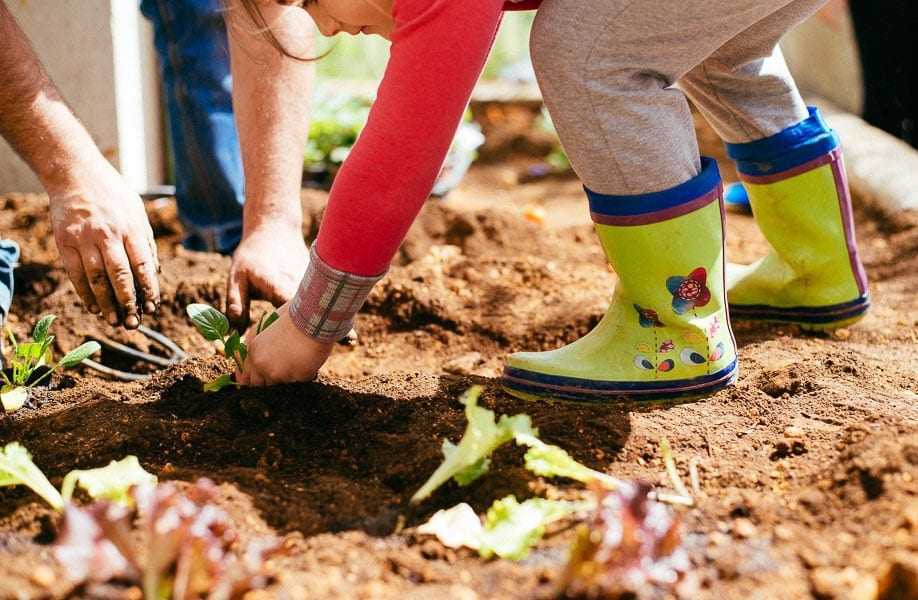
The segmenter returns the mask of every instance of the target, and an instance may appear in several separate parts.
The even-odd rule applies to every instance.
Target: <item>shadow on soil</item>
[[[367,392],[353,392],[328,383],[279,386],[263,390],[233,390],[210,396],[200,392],[201,378],[192,365],[184,365],[119,398],[84,381],[67,393],[81,395],[81,401],[24,412],[0,432],[0,442],[21,441],[55,484],[69,469],[96,467],[135,453],[146,468],[166,479],[192,480],[204,476],[233,485],[249,497],[262,518],[279,532],[300,531],[305,535],[358,529],[375,536],[391,534],[402,515],[410,526],[427,518],[433,511],[464,501],[483,512],[494,499],[512,493],[521,499],[532,495],[533,476],[522,468],[522,450],[508,445],[495,453],[490,473],[468,487],[444,486],[417,511],[409,509],[408,499],[440,462],[442,438],[460,439],[466,423],[458,396],[474,382],[488,386],[481,403],[499,414],[529,413],[545,441],[563,446],[584,463],[601,470],[613,462],[630,435],[630,405],[599,406],[524,402],[501,393],[495,381],[453,377],[396,376],[362,382]],[[18,488],[0,492],[0,515],[7,515],[34,496]]]

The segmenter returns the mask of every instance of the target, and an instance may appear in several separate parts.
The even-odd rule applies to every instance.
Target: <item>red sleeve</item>
[[[386,270],[414,219],[430,193],[492,45],[501,16],[503,0],[395,0],[395,21],[390,58],[366,127],[336,178],[316,243],[319,257],[333,268],[357,275],[374,276]]]

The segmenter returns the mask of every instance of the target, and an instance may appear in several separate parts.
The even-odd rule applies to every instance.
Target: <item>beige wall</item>
[[[161,182],[163,171],[163,153],[159,96],[150,28],[138,11],[138,2],[131,0],[7,0],[7,4],[28,36],[47,70],[77,115],[86,126],[104,155],[124,173],[130,184],[139,190]],[[6,143],[0,140],[0,193],[11,191],[40,191],[40,185],[28,168],[12,151]]]
[[[856,114],[861,114],[863,99],[860,63],[850,18],[845,11],[839,14],[837,19],[830,20],[819,18],[811,19],[786,35],[782,43],[782,49],[789,66],[799,86],[805,93],[814,94],[828,99],[844,110]]]

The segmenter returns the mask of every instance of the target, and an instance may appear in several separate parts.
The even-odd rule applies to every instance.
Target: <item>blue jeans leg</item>
[[[244,201],[244,182],[240,148],[232,110],[230,69],[226,28],[222,16],[223,4],[221,0],[141,0],[141,11],[152,22],[155,33],[155,44],[161,68],[173,155],[178,211],[188,233],[183,245],[190,249],[231,253],[240,242],[242,229],[242,205]]]

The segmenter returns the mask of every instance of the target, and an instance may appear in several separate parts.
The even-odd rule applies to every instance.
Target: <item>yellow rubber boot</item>
[[[576,342],[551,352],[517,352],[508,358],[502,382],[508,392],[519,397],[552,397],[590,401],[623,398],[646,400],[686,399],[708,395],[734,382],[737,372],[737,356],[725,300],[722,185],[715,161],[703,157],[701,174],[684,184],[662,192],[632,196],[609,196],[588,192],[595,227],[606,254],[619,279],[608,311],[594,330]]]
[[[728,144],[728,153],[735,159],[756,220],[771,247],[770,254],[748,267],[729,265],[727,281],[731,315],[736,320],[761,320],[796,324],[807,329],[828,330],[848,325],[862,318],[869,306],[866,275],[858,256],[851,210],[851,200],[838,141],[814,108],[810,118],[769,138],[745,144]]]

